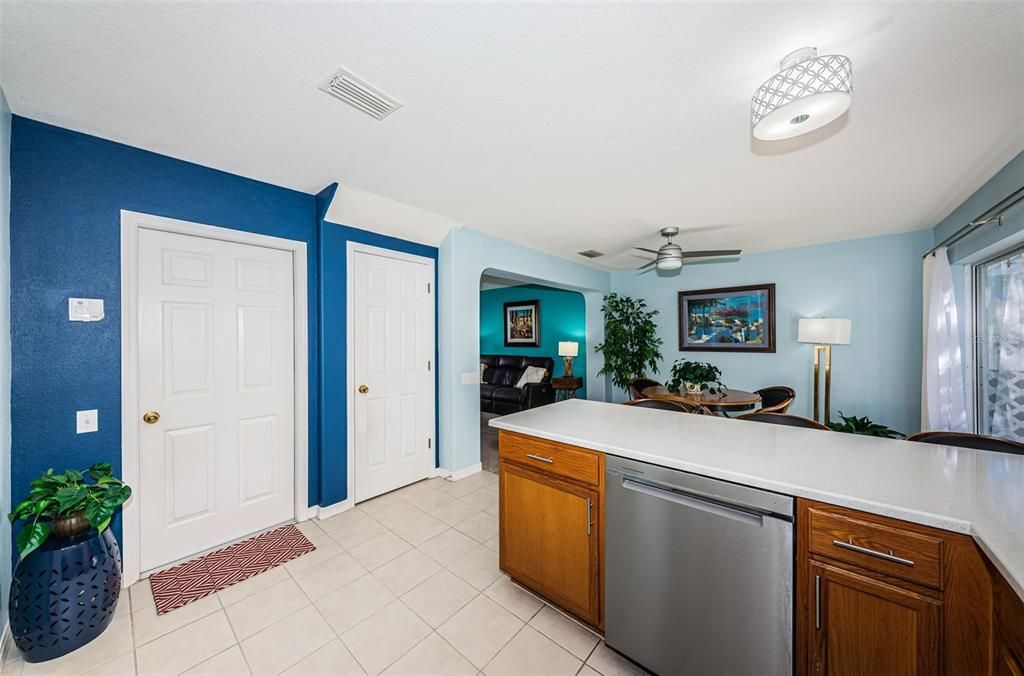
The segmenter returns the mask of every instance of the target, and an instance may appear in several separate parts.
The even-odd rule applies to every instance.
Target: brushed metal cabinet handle
[[[587,534],[589,537],[592,533],[592,499],[587,497]]]
[[[527,457],[535,460],[549,464],[554,464],[554,458],[545,457],[531,453],[527,453]]]
[[[815,601],[815,629],[820,629],[820,575],[815,575],[815,585],[814,589]]]
[[[849,541],[833,540],[832,544],[838,547],[884,560],[902,565],[913,567],[916,563],[912,560],[896,556],[891,549],[887,553],[856,545],[852,541],[852,536]]]

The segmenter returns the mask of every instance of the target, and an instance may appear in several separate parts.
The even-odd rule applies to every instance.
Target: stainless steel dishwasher
[[[612,647],[661,676],[692,674],[718,676],[793,674],[793,498],[777,494],[609,455],[606,460],[606,642]]]

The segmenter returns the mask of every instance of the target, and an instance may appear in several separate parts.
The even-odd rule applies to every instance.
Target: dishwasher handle
[[[622,488],[655,498],[665,500],[686,507],[713,514],[759,527],[763,525],[764,515],[743,509],[737,506],[731,506],[677,490],[664,488],[630,478],[622,477]]]

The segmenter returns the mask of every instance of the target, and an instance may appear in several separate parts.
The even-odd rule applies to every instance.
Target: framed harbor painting
[[[776,352],[775,337],[775,283],[768,284],[688,291],[679,292],[679,351],[757,352],[772,353]]]
[[[525,301],[509,302],[504,303],[505,327],[505,339],[504,343],[506,347],[540,347],[539,330],[539,300],[534,300]]]

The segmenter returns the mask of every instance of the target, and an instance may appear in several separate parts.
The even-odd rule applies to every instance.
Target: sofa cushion
[[[512,387],[499,387],[494,390],[492,397],[495,401],[500,401],[504,402],[517,403],[522,400],[523,390]]]
[[[501,386],[487,383],[480,384],[481,399],[493,399],[493,395],[495,390]]]

